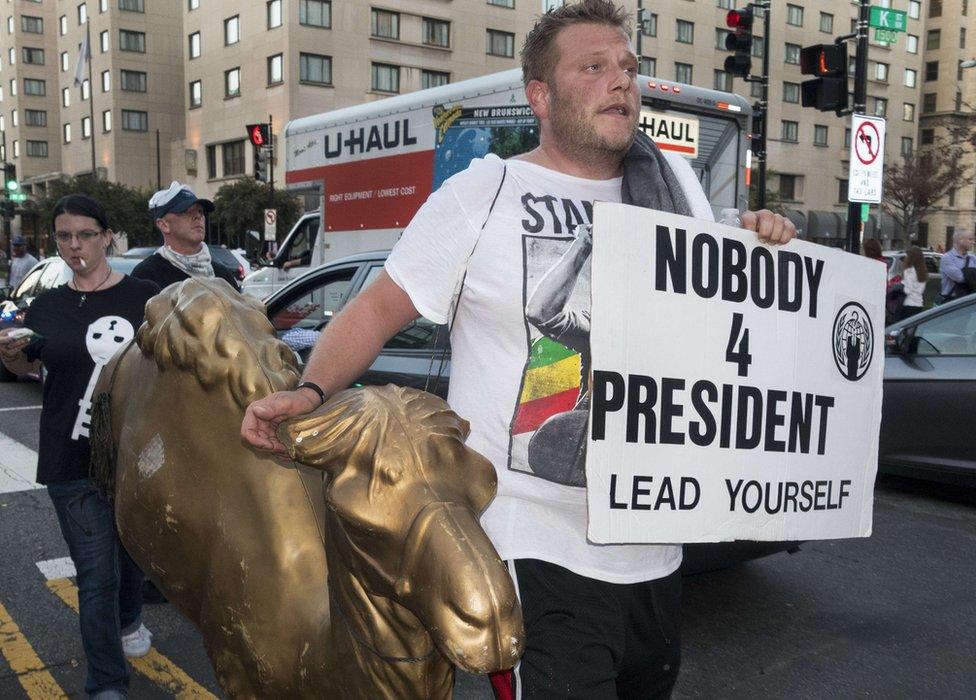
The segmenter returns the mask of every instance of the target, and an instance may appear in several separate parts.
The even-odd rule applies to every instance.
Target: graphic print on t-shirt
[[[84,395],[79,401],[79,410],[71,435],[72,440],[89,437],[91,400],[95,386],[102,370],[118,349],[134,338],[134,330],[132,324],[124,318],[112,315],[100,317],[88,326],[85,339],[87,350],[94,363],[94,368]]]
[[[573,486],[585,486],[584,462],[588,408],[590,269],[590,235],[588,229],[578,225],[591,223],[592,203],[526,193],[521,199],[526,216],[523,220],[523,296],[528,345],[528,351],[510,432],[509,469],[527,473],[558,483]]]

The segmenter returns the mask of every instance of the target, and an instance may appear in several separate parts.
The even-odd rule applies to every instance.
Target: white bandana
[[[175,266],[192,277],[215,277],[210,249],[204,244],[198,253],[190,255],[184,255],[177,252],[168,246],[163,245],[156,252]]]

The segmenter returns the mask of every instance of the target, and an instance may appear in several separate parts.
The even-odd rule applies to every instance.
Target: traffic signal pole
[[[768,116],[769,63],[770,47],[770,24],[771,2],[756,3],[763,11],[763,48],[762,73],[760,77],[761,91],[760,104],[762,123],[762,129],[760,134],[758,151],[755,155],[758,163],[758,209],[765,209],[767,204],[766,186],[767,180],[767,150]]]
[[[855,66],[853,107],[852,111],[856,114],[865,114],[866,110],[868,59],[868,27],[870,19],[870,0],[859,0],[859,13],[856,28],[857,48]],[[854,254],[859,254],[862,224],[860,215],[861,209],[861,203],[849,202],[848,206],[847,227],[847,250]],[[845,38],[840,36],[838,42]],[[852,152],[849,157],[855,157]]]

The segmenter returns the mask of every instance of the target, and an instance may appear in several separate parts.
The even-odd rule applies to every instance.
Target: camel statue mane
[[[230,287],[225,280],[214,278],[191,278],[181,283],[171,285],[149,301],[146,308],[146,320],[137,333],[136,343],[145,356],[153,359],[161,370],[177,369],[189,372],[208,390],[225,384],[237,407],[243,409],[252,401],[271,392],[289,388],[296,384],[298,376],[294,354],[285,344],[276,339],[261,302],[247,295],[216,293],[220,287]]]

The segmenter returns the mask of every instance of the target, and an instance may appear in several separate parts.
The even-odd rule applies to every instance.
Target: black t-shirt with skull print
[[[126,277],[110,288],[83,294],[65,285],[45,292],[34,299],[26,315],[24,325],[44,336],[24,350],[30,360],[42,360],[47,373],[43,391],[38,458],[37,483],[48,484],[87,478],[89,471],[89,434],[92,393],[102,368],[119,348],[133,338],[144,317],[146,301],[160,291],[154,282]]]

